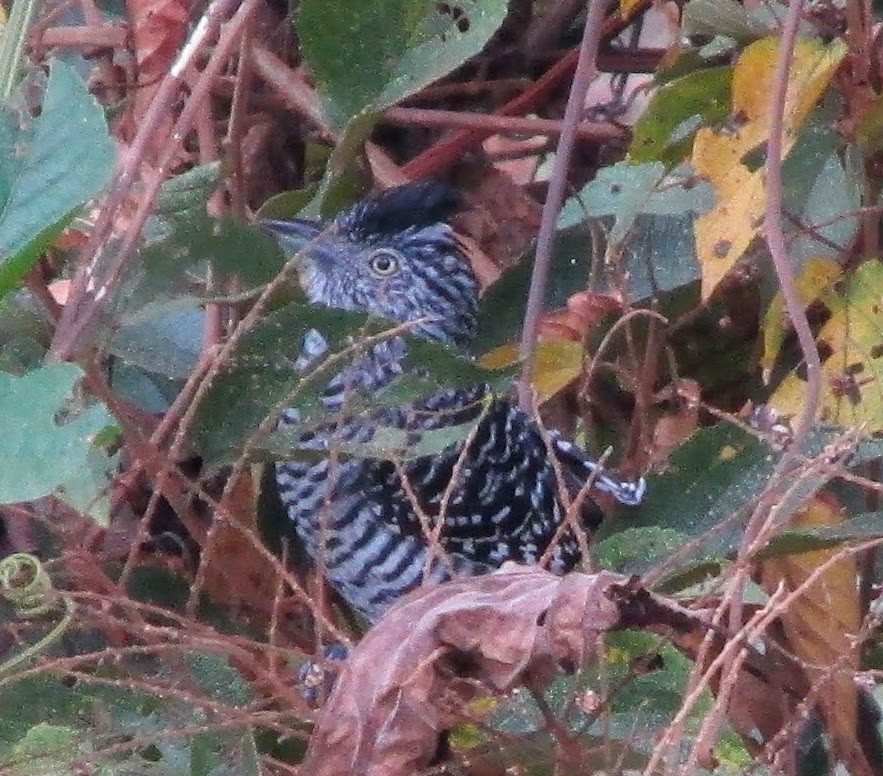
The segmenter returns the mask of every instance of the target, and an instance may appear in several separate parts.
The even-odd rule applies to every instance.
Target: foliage
[[[6,435],[0,443],[0,454],[6,462],[0,475],[0,503],[32,501],[54,493],[88,513],[94,510],[110,482],[109,466],[103,451],[116,435],[115,422],[104,407],[98,404],[76,412],[70,394],[83,372],[73,364],[54,364],[31,372],[21,377],[0,373],[0,420],[6,428],[19,428],[18,433]]]
[[[685,772],[773,772],[775,754],[794,758],[794,773],[879,773],[879,687],[860,691],[883,667],[877,548],[883,540],[879,477],[883,426],[883,270],[880,262],[881,104],[874,20],[854,2],[815,5],[801,15],[793,52],[786,51],[787,7],[720,0],[686,0],[679,21],[643,0],[623,0],[598,31],[603,42],[565,181],[550,179],[576,60],[582,9],[558,19],[566,4],[467,0],[303,0],[292,9],[262,0],[220,0],[196,11],[178,0],[89,7],[84,19],[16,0],[0,41],[0,749],[0,773],[204,774],[322,772],[357,743],[407,742],[402,755],[435,748],[436,725],[451,729],[450,754],[465,774],[655,771],[662,761]],[[622,575],[525,580],[523,598],[493,597],[516,577],[484,577],[453,600],[446,618],[379,622],[357,647],[362,626],[302,579],[302,554],[270,484],[268,461],[322,455],[301,440],[329,419],[322,398],[329,378],[371,344],[399,337],[408,347],[404,373],[381,392],[349,391],[347,411],[366,414],[416,400],[439,389],[489,383],[496,395],[514,394],[526,306],[544,252],[535,246],[544,192],[564,182],[534,360],[534,387],[542,420],[574,438],[626,477],[646,473],[649,494],[642,505],[613,513],[603,495],[590,491],[609,514],[592,538],[588,568]],[[478,335],[469,354],[456,353],[375,316],[309,306],[297,280],[307,266],[250,217],[330,217],[375,187],[433,175],[462,187],[466,206],[455,220],[482,285]],[[420,436],[385,427],[370,441],[342,440],[332,454],[406,462],[471,438],[474,419]],[[320,717],[306,702],[319,697],[329,669],[303,663],[319,644],[353,642],[332,713]],[[301,344],[318,333],[328,348],[302,364]],[[570,602],[582,590],[584,610],[540,606],[542,596]],[[462,648],[456,661],[438,641],[444,633]],[[771,158],[771,137],[781,123],[781,158]],[[284,409],[297,410],[296,424],[275,428]],[[377,690],[397,676],[401,696]],[[425,690],[418,712],[403,700]],[[413,772],[387,761],[378,773]]]
[[[8,104],[0,114],[0,200],[3,204],[0,219],[0,249],[3,257],[0,266],[0,298],[11,291],[87,200],[99,193],[109,179],[114,152],[102,111],[72,67],[60,61],[51,64],[42,113],[35,119],[24,118]]]

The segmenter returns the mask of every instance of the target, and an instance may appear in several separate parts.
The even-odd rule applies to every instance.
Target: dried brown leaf
[[[677,627],[692,621],[682,608],[647,593],[625,577],[607,572],[591,575],[575,573],[560,578],[538,568],[517,568],[482,577],[459,580],[416,592],[392,608],[352,652],[322,713],[302,770],[314,776],[359,774],[369,776],[409,776],[432,762],[440,733],[451,724],[450,675],[464,673],[482,686],[505,692],[529,679],[534,684],[551,678],[564,666],[574,667],[584,663],[601,634],[624,625],[654,623]]]
[[[190,9],[190,5],[180,0],[128,0],[126,5],[129,17],[133,47],[138,69],[138,87],[134,92],[131,108],[120,127],[123,137],[127,139],[134,135],[140,121],[144,116],[160,83],[167,73],[186,38]],[[171,127],[172,117],[168,115],[163,122],[162,132],[154,133],[157,138],[164,138]]]

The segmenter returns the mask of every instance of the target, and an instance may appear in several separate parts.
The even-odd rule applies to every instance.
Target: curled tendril
[[[0,595],[10,603],[20,618],[33,618],[50,612],[59,599],[50,577],[37,557],[26,553],[15,553],[0,561]],[[65,606],[65,614],[48,634],[19,653],[0,663],[0,677],[10,673],[13,668],[25,662],[46,649],[63,635],[73,620],[75,605],[69,597],[61,596]]]
[[[13,606],[20,617],[27,618],[44,614],[50,610],[55,599],[51,594],[53,589],[51,579],[43,566],[35,556],[24,553],[15,553],[0,561],[0,594]]]

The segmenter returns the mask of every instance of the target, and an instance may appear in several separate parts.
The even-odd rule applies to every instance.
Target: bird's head
[[[478,285],[470,264],[447,221],[460,204],[459,196],[453,189],[436,182],[419,182],[394,188],[359,202],[339,215],[329,224],[308,220],[263,222],[279,239],[286,253],[305,250],[301,281],[311,302],[334,308],[365,311],[400,322],[415,322],[414,332],[429,339],[457,346],[467,345],[475,335],[478,300]]]

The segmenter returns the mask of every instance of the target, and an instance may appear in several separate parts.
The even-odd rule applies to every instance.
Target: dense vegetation
[[[880,463],[883,428],[883,271],[880,260],[883,121],[881,45],[871,4],[687,0],[683,3],[462,0],[453,3],[406,0],[216,0],[195,10],[180,0],[38,4],[14,0],[0,43],[0,774],[208,774],[710,772],[883,773],[881,737]],[[370,190],[425,177],[443,178],[463,190],[467,206],[456,221],[484,290],[475,360],[415,341],[409,356],[424,374],[370,398],[376,406],[418,397],[431,387],[487,380],[500,392],[522,387],[522,399],[625,477],[647,475],[649,494],[640,508],[612,512],[594,538],[584,572],[561,580],[537,569],[456,582],[458,607],[438,616],[447,586],[428,592],[369,630],[325,593],[292,538],[265,467],[287,443],[275,426],[282,407],[297,406],[305,423],[321,421],[316,398],[328,378],[321,365],[304,376],[289,367],[305,331],[318,327],[336,355],[389,324],[307,306],[297,283],[298,262],[254,224],[258,217],[329,217]],[[350,658],[323,712],[300,667],[332,641],[350,644]],[[342,453],[396,459],[411,453],[393,442]]]

